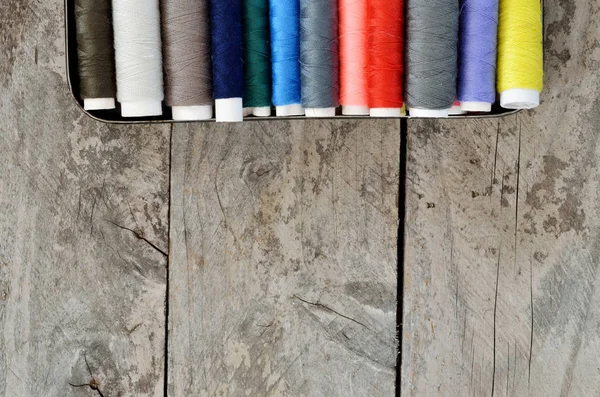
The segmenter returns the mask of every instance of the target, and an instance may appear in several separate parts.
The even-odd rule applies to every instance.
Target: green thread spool
[[[271,68],[270,51],[269,0],[243,0],[244,57],[244,97],[243,101],[246,112],[258,116],[270,116],[271,112]]]

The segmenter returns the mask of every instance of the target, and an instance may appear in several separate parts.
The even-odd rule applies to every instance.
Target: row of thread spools
[[[539,0],[162,0],[75,0],[80,92],[86,110],[115,109],[115,98],[121,105],[122,117],[140,117],[161,116],[163,101],[171,108],[173,120],[202,120],[212,118],[214,109],[217,121],[240,121],[247,115],[270,116],[273,106],[277,116],[305,115],[312,117],[333,117],[339,105],[343,115],[393,117],[408,114],[418,117],[446,117],[457,104],[463,112],[490,112],[495,102],[508,109],[532,108],[538,105],[543,79],[542,14]]]

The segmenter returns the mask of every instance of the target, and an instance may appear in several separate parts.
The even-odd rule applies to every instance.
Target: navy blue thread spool
[[[212,59],[213,69],[213,84],[217,122],[235,122],[243,120],[243,88],[244,84],[242,38],[242,0],[211,0]]]

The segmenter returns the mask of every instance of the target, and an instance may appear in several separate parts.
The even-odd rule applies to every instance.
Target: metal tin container
[[[82,111],[92,118],[102,122],[117,124],[136,124],[159,123],[181,123],[190,121],[176,121],[172,120],[171,109],[163,104],[163,115],[159,117],[135,118],[125,118],[121,116],[120,106],[117,101],[117,107],[111,110],[89,111],[83,109],[83,101],[79,94],[79,79],[77,61],[77,47],[75,23],[75,0],[65,0],[65,27],[66,63],[67,79],[72,96]],[[449,116],[450,119],[487,118],[494,118],[516,113],[518,111],[505,109],[501,108],[498,104],[494,104],[490,113],[480,114],[472,114]],[[245,118],[245,121],[258,120],[281,120],[306,119],[306,116],[270,117],[257,117],[254,116]],[[367,116],[342,116],[339,108],[335,119],[374,119]],[[215,121],[213,120],[197,121],[195,122],[208,122]],[[410,118],[410,116],[406,116],[401,118]]]

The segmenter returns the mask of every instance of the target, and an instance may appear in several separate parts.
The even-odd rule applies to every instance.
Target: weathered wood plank
[[[395,121],[297,121],[293,122],[275,121],[267,123],[253,122],[242,125],[176,126],[173,132],[169,333],[169,396],[247,395],[252,396],[385,396],[394,394],[396,353],[397,221],[397,200],[399,164],[399,123]]]
[[[37,1],[9,0],[0,3],[0,205],[0,396],[90,396],[99,394],[87,387],[76,388],[69,385],[90,383],[91,377],[85,363],[86,358],[104,396],[163,396],[165,318],[164,314],[166,262],[167,240],[169,127],[111,127],[93,122],[79,111],[67,92],[64,68],[63,8],[60,0]]]
[[[570,2],[546,2],[547,54],[545,103],[537,110],[498,120],[429,122],[421,121],[409,123],[409,147],[407,217],[407,246],[405,266],[405,308],[403,342],[402,395],[407,396],[599,396],[600,315],[596,309],[599,303],[600,259],[598,138],[597,129],[600,119],[598,67],[600,30],[596,23],[600,10],[598,2]]]

